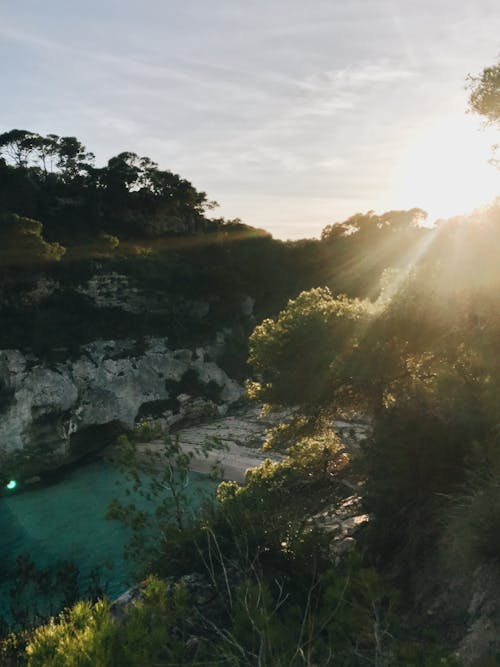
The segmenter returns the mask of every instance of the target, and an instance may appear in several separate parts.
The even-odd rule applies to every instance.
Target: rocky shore
[[[11,475],[27,477],[70,463],[114,440],[120,430],[129,429],[142,419],[159,419],[166,427],[181,422],[220,417],[243,398],[244,388],[224,372],[213,359],[210,346],[194,349],[171,349],[166,338],[152,338],[144,342],[129,340],[99,340],[83,347],[78,358],[50,363],[16,350],[0,350],[0,463]]]

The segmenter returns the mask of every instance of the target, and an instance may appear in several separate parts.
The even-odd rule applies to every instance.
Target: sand
[[[208,452],[206,457],[190,443],[180,441],[181,447],[185,452],[193,452],[194,455],[190,466],[193,471],[204,474],[210,474],[214,467],[217,467],[221,478],[228,481],[235,481],[240,484],[245,483],[245,474],[248,469],[258,466],[267,458],[274,460],[279,460],[279,455],[274,454],[270,456],[257,449],[242,446],[235,443],[228,444],[229,449],[226,451],[212,451]],[[139,448],[143,450],[158,451],[164,444],[160,441],[154,441],[150,443],[140,445]]]

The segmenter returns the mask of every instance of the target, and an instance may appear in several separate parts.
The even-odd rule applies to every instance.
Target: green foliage
[[[359,466],[363,467],[367,481],[365,499],[367,510],[372,513],[370,549],[386,561],[394,559],[410,570],[424,551],[436,542],[441,527],[439,515],[446,505],[446,496],[458,492],[465,480],[468,462],[475,447],[485,447],[500,422],[500,413],[496,399],[500,388],[500,369],[496,349],[500,327],[499,315],[492,302],[492,285],[500,285],[499,268],[494,266],[499,237],[498,202],[478,217],[473,239],[466,221],[451,222],[435,232],[433,244],[426,239],[427,251],[409,272],[386,272],[384,290],[375,304],[333,298],[330,292],[318,289],[303,293],[273,320],[267,320],[257,327],[250,339],[250,360],[258,377],[249,387],[250,396],[275,404],[299,406],[296,422],[300,429],[309,429],[335,411],[361,410],[373,419],[373,433]],[[469,260],[479,251],[484,253],[484,273],[476,271]],[[447,263],[442,260],[447,244],[453,238],[455,251]]]
[[[78,602],[67,615],[60,615],[59,622],[53,621],[48,625],[39,627],[35,630],[32,641],[27,645],[27,652],[29,656],[29,664],[34,667],[68,665],[105,665],[111,663],[113,646],[106,646],[105,638],[110,637],[112,622],[109,613],[109,605],[103,601],[93,604],[86,602]]]
[[[222,656],[232,655],[235,664],[261,664],[281,667],[317,664],[326,665],[342,664],[356,666],[364,664],[392,664],[391,638],[389,632],[392,600],[381,587],[379,579],[373,571],[364,568],[353,558],[349,567],[342,573],[331,570],[318,574],[314,572],[297,586],[284,586],[275,580],[274,586],[246,580],[237,592],[232,615],[232,626],[226,633],[227,640],[218,647]]]
[[[18,664],[26,664],[30,667],[138,667],[154,664],[160,667],[174,664],[193,665],[218,664],[240,666],[258,664],[276,667],[296,667],[314,664],[359,666],[368,665],[431,667],[459,665],[436,648],[397,641],[393,636],[395,597],[384,588],[375,571],[363,567],[358,557],[353,557],[343,571],[299,572],[295,583],[277,580],[267,582],[258,577],[244,580],[234,593],[225,623],[220,625],[199,613],[183,585],[173,585],[151,578],[138,599],[122,610],[114,610],[105,600],[93,604],[81,602],[27,636],[6,642],[1,646],[5,655],[18,655]]]
[[[472,111],[483,116],[490,124],[500,124],[500,62],[491,66],[484,68],[480,75],[476,77],[469,75],[468,81],[470,92],[469,104]]]
[[[401,576],[437,543],[447,511],[450,524],[444,540],[448,553],[465,554],[468,566],[498,560],[499,487],[495,476],[470,475],[492,450],[491,461],[497,461],[500,388],[498,290],[500,286],[500,200],[481,212],[427,229],[418,226],[426,214],[420,209],[359,214],[325,229],[321,240],[282,244],[235,221],[207,220],[210,201],[185,180],[130,152],[120,153],[99,170],[78,140],[17,130],[0,136],[0,192],[5,264],[33,263],[63,256],[61,246],[43,240],[41,223],[11,213],[42,219],[47,239],[69,241],[71,257],[86,260],[50,268],[53,274],[74,287],[95,271],[87,258],[98,257],[107,269],[126,274],[139,289],[163,295],[158,312],[136,315],[109,308],[101,311],[69,289],[48,299],[35,314],[10,306],[2,310],[3,344],[13,340],[39,352],[62,344],[75,346],[96,336],[115,337],[124,329],[136,337],[161,333],[186,344],[193,328],[200,337],[231,321],[239,355],[249,321],[235,315],[248,293],[257,298],[255,317],[266,317],[250,337],[250,358],[255,374],[248,393],[269,404],[299,407],[293,429],[277,429],[268,442],[286,449],[286,458],[248,471],[245,485],[220,484],[216,501],[195,515],[188,506],[186,490],[193,456],[171,438],[154,451],[122,438],[119,459],[129,484],[150,503],[150,512],[118,501],[109,512],[133,531],[128,552],[142,570],[164,575],[204,574],[224,612],[220,619],[196,617],[196,642],[186,642],[185,617],[197,614],[184,592],[153,581],[144,598],[118,623],[106,602],[80,604],[34,634],[29,643],[30,665],[123,665],[204,663],[208,658],[230,665],[447,665],[455,664],[438,648],[409,641],[394,620],[395,595],[359,557],[333,564],[330,535],[311,520],[318,511],[343,499],[341,477],[349,473],[348,459],[325,424],[339,411],[360,411],[372,418],[373,434],[357,465],[367,479],[363,491],[372,526],[358,537],[368,551],[368,559]],[[498,75],[494,66],[472,81],[471,107],[493,123],[499,121],[495,103]],[[182,302],[204,297],[210,305],[210,323],[195,323],[189,312],[171,309],[164,295],[174,295]],[[150,442],[159,435],[146,423],[139,438]]]
[[[19,667],[26,664],[26,646],[29,640],[29,632],[18,632],[17,634],[11,633],[0,639],[0,664],[6,667]]]
[[[141,599],[130,606],[122,620],[116,620],[108,602],[100,601],[96,603],[80,602],[46,625],[35,630],[26,648],[28,667],[141,667],[154,664],[165,665],[183,658],[186,654],[182,633],[179,637],[172,636],[171,629],[181,623],[186,610],[186,593],[180,585],[167,589],[166,584],[155,579],[151,579],[144,591]]]
[[[187,181],[170,172],[161,170],[150,160],[126,151],[112,158],[106,167],[95,168],[92,155],[74,137],[43,136],[22,130],[2,134],[0,166],[0,214],[16,214],[42,221],[45,238],[52,242],[28,251],[17,244],[14,251],[0,265],[33,267],[42,252],[44,264],[65,252],[62,264],[43,268],[59,281],[66,296],[70,295],[76,305],[58,303],[59,293],[42,304],[40,310],[24,308],[17,300],[0,314],[7,323],[2,332],[3,345],[34,348],[69,347],[73,349],[94,337],[114,338],[125,328],[131,336],[161,335],[193,345],[229,324],[234,328],[233,350],[221,355],[221,363],[239,378],[248,373],[246,340],[249,332],[249,319],[241,314],[241,302],[250,295],[255,299],[255,319],[261,319],[277,312],[292,295],[321,284],[353,296],[368,294],[387,265],[400,262],[401,248],[411,247],[424,232],[414,226],[419,210],[386,213],[374,240],[361,223],[347,236],[322,242],[312,240],[289,243],[274,241],[268,233],[244,225],[241,221],[206,218],[212,204]],[[77,276],[112,271],[128,276],[132,286],[158,303],[158,308],[136,315],[115,310],[91,308],[77,291]],[[210,316],[199,321],[181,303],[205,298],[210,306]],[[13,293],[24,287],[25,274],[19,273],[19,285],[9,276]],[[390,253],[379,253],[373,245],[390,246]],[[69,320],[78,317],[81,325],[75,328]],[[369,249],[379,258],[368,262]]]
[[[207,612],[181,587],[171,588],[153,581],[142,600],[127,608],[118,621],[106,603],[80,603],[50,624],[36,630],[28,642],[29,665],[93,665],[206,664],[290,666],[313,665],[410,665],[430,667],[455,664],[436,649],[397,639],[397,596],[356,553],[334,566],[330,552],[331,535],[318,529],[307,518],[342,494],[338,479],[349,463],[331,432],[300,440],[289,447],[283,462],[265,464],[248,472],[245,486],[228,483],[219,486],[217,506],[209,506],[188,524],[177,512],[179,505],[164,502],[164,485],[182,495],[182,474],[188,471],[191,457],[180,450],[176,441],[166,441],[164,453],[146,462],[126,438],[121,439],[122,465],[137,488],[157,506],[153,529],[160,527],[164,535],[154,534],[160,548],[151,566],[159,573],[178,576],[197,571],[209,581],[214,612]],[[118,516],[144,538],[147,519],[133,507],[121,506]],[[181,490],[177,488],[172,466],[180,467]],[[142,474],[158,475],[151,485]]]
[[[124,480],[128,487],[147,501],[148,509],[139,508],[133,503],[125,503],[117,499],[112,502],[107,513],[107,518],[120,521],[131,529],[131,537],[126,549],[126,555],[144,572],[150,571],[151,564],[160,558],[164,551],[165,544],[178,539],[178,534],[187,531],[197,513],[200,499],[195,500],[189,487],[190,481],[191,463],[195,455],[207,457],[210,451],[224,449],[219,441],[211,441],[190,450],[183,449],[178,439],[164,437],[162,444],[141,446],[138,442],[132,442],[123,434],[118,440],[115,450],[114,461],[124,474]],[[152,435],[150,429],[141,428],[136,435],[136,441],[145,435],[148,441]],[[215,465],[213,471],[214,479],[218,472]],[[205,500],[210,500],[207,493]]]
[[[0,214],[0,267],[15,265],[34,265],[49,261],[59,261],[66,250],[58,243],[47,243],[42,236],[42,224],[38,221],[12,214]]]
[[[322,232],[322,240],[329,241],[343,237],[345,238],[353,234],[372,237],[372,241],[384,235],[387,231],[400,233],[416,229],[418,225],[427,218],[427,213],[421,209],[417,208],[407,210],[399,210],[389,211],[382,214],[378,215],[372,210],[364,214],[358,213],[350,217],[344,221],[328,225]]]
[[[348,457],[339,446],[338,442],[332,434],[318,435],[314,437],[304,438],[290,446],[284,459],[278,462],[267,459],[260,465],[247,471],[245,485],[241,486],[231,482],[225,482],[219,485],[218,497],[226,509],[230,503],[235,501],[247,505],[254,506],[252,513],[263,516],[266,522],[274,514],[284,510],[289,514],[293,513],[304,520],[321,507],[324,502],[332,499],[338,481],[336,476],[348,464]]]
[[[13,130],[0,135],[0,184],[0,197],[3,211],[28,216],[36,215],[42,220],[51,239],[73,243],[78,239],[91,238],[99,233],[114,234],[131,238],[158,237],[167,234],[197,233],[210,227],[210,223],[202,214],[214,205],[203,192],[199,192],[186,180],[169,171],[161,171],[153,161],[130,152],[123,152],[109,160],[105,167],[99,168],[94,167],[94,156],[74,137],[43,136],[24,130]]]
[[[500,60],[491,66],[484,68],[479,76],[473,76],[469,75],[467,81],[470,92],[469,101],[469,107],[471,111],[482,116],[486,124],[500,129]],[[493,150],[493,156],[490,162],[498,168],[500,168],[500,161],[498,158],[498,144],[494,144],[492,148]]]
[[[255,329],[250,338],[249,362],[260,379],[249,385],[249,394],[252,398],[268,403],[292,406],[299,404],[303,406],[316,406],[331,402],[336,389],[335,376],[340,370],[340,363],[334,369],[331,364],[346,357],[357,344],[357,331],[363,328],[363,319],[367,317],[368,309],[365,304],[342,297],[334,298],[328,288],[318,288],[300,294],[296,299],[289,301],[286,309],[275,319],[267,319]]]
[[[247,471],[245,485],[239,486],[232,482],[223,482],[219,486],[217,495],[220,505],[212,516],[207,518],[207,525],[217,537],[220,550],[229,557],[238,571],[251,573],[256,557],[272,571],[285,572],[291,576],[313,558],[327,558],[329,540],[327,536],[315,531],[309,519],[327,504],[342,496],[338,475],[347,464],[346,456],[341,452],[335,439],[326,436],[301,440],[292,447],[282,462],[265,461],[259,466]]]

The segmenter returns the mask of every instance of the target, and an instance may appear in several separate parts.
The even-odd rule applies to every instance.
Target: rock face
[[[178,317],[188,316],[196,320],[202,320],[208,316],[211,308],[209,301],[198,299],[185,299],[181,297],[167,298],[162,290],[143,289],[126,275],[113,272],[108,273],[96,273],[87,281],[76,288],[76,292],[89,298],[97,308],[117,308],[125,312],[137,314],[148,312],[175,312]],[[247,296],[243,301],[241,308],[242,314],[248,317],[252,315],[254,300]],[[48,288],[43,281],[39,281],[30,295],[43,294]]]
[[[134,340],[96,341],[83,347],[77,359],[46,365],[39,360],[14,350],[0,350],[0,461],[9,474],[30,475],[64,464],[101,445],[122,427],[131,427],[138,421],[149,417],[162,418],[167,426],[182,420],[224,414],[228,406],[238,402],[244,393],[244,389],[208,358],[202,347],[195,352],[188,349],[169,350],[166,339],[149,339],[141,350]]]

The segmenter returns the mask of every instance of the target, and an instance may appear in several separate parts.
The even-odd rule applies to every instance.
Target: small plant
[[[196,509],[203,500],[208,500],[208,493],[202,498],[194,498],[190,482],[191,467],[194,456],[208,458],[209,452],[222,450],[225,446],[218,440],[213,440],[188,450],[181,445],[178,438],[164,437],[163,444],[155,446],[142,446],[133,442],[126,436],[119,436],[114,462],[123,473],[126,487],[126,495],[137,494],[144,501],[142,509],[133,502],[127,503],[117,499],[113,501],[108,509],[107,518],[120,521],[131,529],[131,537],[126,548],[126,556],[138,564],[149,564],[155,561],[163,551],[164,543],[187,529],[196,513]],[[215,479],[217,475],[217,463],[211,468]]]

